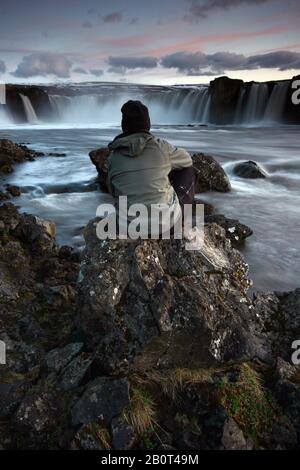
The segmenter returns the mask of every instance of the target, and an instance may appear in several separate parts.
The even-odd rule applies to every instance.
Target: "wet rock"
[[[19,187],[15,185],[6,185],[6,189],[9,194],[14,197],[19,197],[21,195],[21,191]]]
[[[231,190],[231,187],[229,179],[222,167],[212,156],[201,153],[197,153],[192,156],[193,164],[197,169],[199,173],[197,186],[196,191],[198,193],[209,191],[227,192]]]
[[[89,155],[93,164],[95,165],[98,173],[98,181],[100,186],[102,190],[108,192],[107,180],[108,172],[108,161],[107,159],[110,153],[109,149],[106,146],[105,148],[101,148],[90,152]]]
[[[136,441],[136,437],[133,429],[122,417],[118,417],[113,419],[111,425],[112,441],[112,445],[115,450],[128,450],[132,449]]]
[[[240,177],[243,178],[248,178],[252,179],[259,178],[266,178],[267,174],[263,168],[257,163],[253,161],[247,161],[245,162],[239,163],[234,166],[233,171],[235,175]]]
[[[86,424],[101,418],[108,423],[116,416],[122,413],[124,409],[129,403],[129,387],[127,379],[114,379],[102,377],[94,380],[87,386],[86,390],[82,396],[74,406],[71,412],[73,425]]]
[[[46,367],[49,372],[55,372],[57,373],[64,369],[72,360],[76,356],[81,353],[83,347],[83,343],[71,343],[62,348],[58,348],[50,351],[46,354],[45,359],[45,363]]]
[[[251,228],[241,223],[235,219],[230,219],[221,214],[212,214],[214,215],[209,215],[204,219],[208,223],[215,223],[221,226],[225,231],[226,237],[230,239],[234,247],[239,247],[245,240],[247,238],[253,234],[253,232]]]
[[[36,157],[44,154],[36,152],[23,145],[18,145],[7,139],[0,139],[0,173],[8,173],[12,172],[15,163],[20,163],[27,160],[32,160]]]

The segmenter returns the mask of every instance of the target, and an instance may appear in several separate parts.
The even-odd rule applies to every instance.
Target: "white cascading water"
[[[0,125],[1,127],[5,127],[6,125],[10,125],[13,123],[8,111],[6,105],[0,105]]]
[[[282,83],[277,83],[274,87],[265,110],[264,117],[264,121],[272,123],[273,122],[280,122],[283,112],[289,87],[289,83],[284,82]]]
[[[184,89],[174,87],[158,94],[124,94],[96,95],[92,94],[75,96],[51,95],[49,97],[52,108],[61,123],[77,124],[81,123],[88,124],[94,124],[99,123],[113,125],[119,125],[121,114],[120,110],[123,103],[130,99],[141,99],[149,108],[153,124],[185,124],[193,122],[208,122],[210,111],[210,97],[208,94],[208,87]]]
[[[26,116],[28,123],[32,124],[36,124],[39,122],[34,109],[29,98],[21,93],[19,94],[22,100]]]
[[[244,109],[243,105],[246,92],[245,88],[242,88],[242,89],[239,96],[235,112],[234,123],[234,124],[238,124],[237,125],[242,123]]]
[[[143,89],[143,88],[128,89],[121,93],[118,88],[108,90],[102,89],[95,93],[93,89],[89,93],[69,96],[54,94],[48,96],[55,118],[49,116],[50,123],[54,121],[60,125],[79,125],[89,126],[108,125],[119,126],[121,118],[121,105],[129,99],[138,99],[142,101],[149,107],[152,123],[156,125],[185,125],[194,123],[203,124],[210,123],[211,107],[211,98],[208,85],[200,86],[178,86]],[[248,93],[246,87],[242,88],[236,107],[233,125],[259,125],[280,122],[281,120],[289,86],[289,82],[278,82],[274,87],[270,96],[268,85],[264,83],[252,83]],[[28,123],[33,124],[40,124],[31,101],[27,96],[20,94]],[[6,107],[0,105],[0,127],[10,124],[14,123]]]
[[[245,108],[244,114],[242,120],[243,123],[247,124],[251,124],[258,123],[262,120],[264,112],[266,108],[268,100],[269,95],[268,90],[268,86],[263,83],[252,83],[250,91]]]

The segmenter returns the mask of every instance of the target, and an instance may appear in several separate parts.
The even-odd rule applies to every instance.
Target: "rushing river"
[[[243,252],[250,267],[250,276],[254,281],[254,289],[259,290],[290,290],[300,285],[300,138],[299,127],[289,126],[256,128],[228,127],[227,128],[174,126],[154,127],[153,132],[175,144],[184,147],[192,152],[201,151],[215,156],[222,164],[230,177],[233,188],[231,194],[205,193],[201,197],[214,204],[218,212],[238,219],[252,228],[255,234],[247,240]],[[5,178],[5,182],[20,186],[23,192],[21,196],[13,201],[24,211],[56,221],[57,227],[57,239],[60,244],[71,244],[79,246],[82,242],[81,230],[88,220],[95,216],[96,208],[101,202],[109,200],[110,196],[100,193],[95,184],[96,172],[87,154],[90,150],[107,144],[120,131],[117,127],[87,128],[73,128],[33,126],[28,126],[0,129],[0,138],[8,138],[16,142],[28,144],[31,148],[45,152],[54,152],[65,153],[65,157],[44,157],[16,166],[14,172]],[[270,176],[264,180],[243,179],[233,176],[232,169],[234,163],[251,159],[262,164]]]

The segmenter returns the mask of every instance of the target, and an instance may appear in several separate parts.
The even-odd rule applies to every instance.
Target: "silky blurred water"
[[[184,147],[192,152],[201,151],[213,155],[221,162],[231,179],[232,189],[231,193],[204,193],[201,197],[214,204],[219,212],[229,217],[233,217],[250,226],[254,231],[254,235],[248,239],[243,252],[250,267],[250,275],[254,282],[254,288],[258,290],[290,290],[300,285],[300,136],[299,127],[291,126],[255,128],[227,127],[192,127],[175,126],[154,127],[153,132],[176,145]],[[57,237],[59,244],[82,245],[81,228],[95,215],[98,204],[110,200],[110,196],[100,193],[95,184],[96,172],[87,154],[90,150],[107,144],[121,129],[107,125],[92,128],[79,126],[70,128],[65,127],[33,126],[25,125],[0,130],[0,138],[8,138],[20,143],[26,143],[37,151],[66,153],[65,157],[42,157],[33,162],[27,162],[16,166],[12,174],[4,178],[6,182],[22,187],[22,196],[12,201],[25,211],[54,220],[57,225]],[[249,180],[235,177],[231,171],[235,162],[252,159],[262,164],[270,176],[265,180]]]

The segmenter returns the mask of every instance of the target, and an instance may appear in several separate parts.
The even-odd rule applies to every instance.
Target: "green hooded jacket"
[[[157,138],[149,132],[140,132],[138,133],[118,137],[108,145],[111,152],[109,159],[109,167],[108,178],[112,193],[116,198],[120,196],[127,196],[128,206],[137,203],[141,203],[147,206],[156,205],[167,205],[170,209],[177,212],[180,208],[177,196],[169,181],[168,175],[172,169],[181,169],[192,166],[192,160],[190,154],[183,149],[175,147],[163,139]]]

